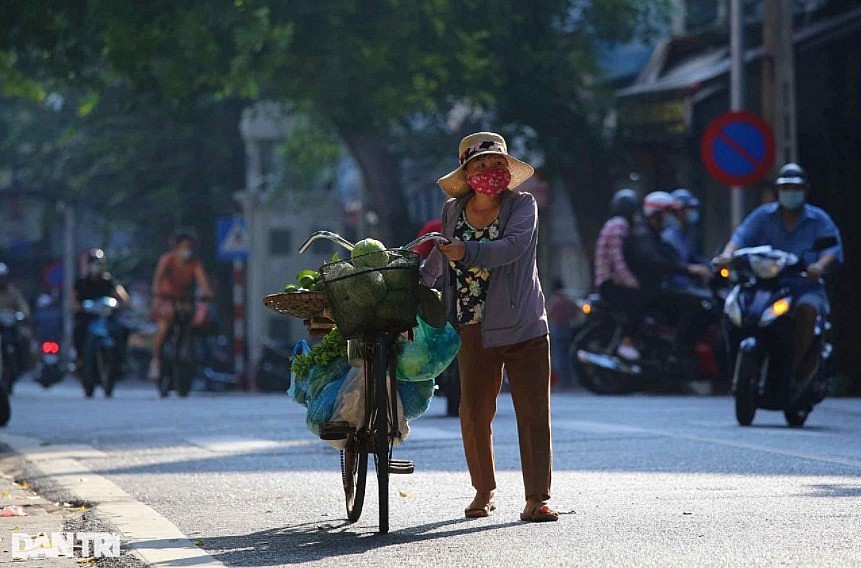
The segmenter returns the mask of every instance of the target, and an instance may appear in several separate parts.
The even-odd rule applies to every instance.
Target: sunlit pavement
[[[375,478],[370,477],[365,512],[357,524],[346,524],[336,451],[306,431],[303,409],[283,395],[213,394],[196,392],[186,399],[160,399],[153,385],[141,382],[119,384],[113,399],[84,399],[80,386],[69,380],[46,391],[32,383],[19,384],[12,401],[14,417],[4,433],[34,438],[55,447],[73,446],[76,462],[158,512],[218,561],[234,566],[278,566],[302,562],[312,566],[368,565],[445,566],[861,566],[861,399],[832,399],[817,407],[804,429],[786,429],[782,414],[761,411],[750,429],[735,424],[731,399],[724,397],[597,397],[586,394],[553,394],[554,506],[562,513],[559,523],[535,525],[518,521],[523,502],[515,427],[510,399],[503,393],[495,426],[498,479],[497,510],[487,519],[465,520],[462,510],[473,496],[462,455],[457,419],[444,417],[445,400],[436,400],[427,415],[412,423],[411,435],[395,455],[416,462],[416,474],[392,477],[390,535],[376,535],[377,507]]]

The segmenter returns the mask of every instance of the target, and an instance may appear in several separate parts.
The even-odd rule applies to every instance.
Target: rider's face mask
[[[95,276],[101,274],[102,270],[102,265],[96,262],[89,264],[88,269],[90,275]]]
[[[183,248],[179,250],[180,259],[181,258],[184,260],[190,260],[193,256],[193,250],[190,248]]]
[[[794,189],[779,189],[778,194],[778,200],[780,205],[786,209],[793,210],[800,208],[805,202],[805,189]]]

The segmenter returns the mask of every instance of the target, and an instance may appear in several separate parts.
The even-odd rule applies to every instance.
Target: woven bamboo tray
[[[319,291],[307,292],[278,293],[267,295],[263,301],[264,305],[279,314],[304,319],[309,319],[317,317],[329,317],[328,310],[328,301],[325,292]]]

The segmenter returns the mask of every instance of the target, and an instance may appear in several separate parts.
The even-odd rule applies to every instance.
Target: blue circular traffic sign
[[[701,156],[706,169],[718,182],[733,186],[746,186],[758,182],[769,172],[774,160],[775,150],[773,133],[769,125],[759,116],[747,111],[732,111],[719,116],[710,123],[701,141]]]

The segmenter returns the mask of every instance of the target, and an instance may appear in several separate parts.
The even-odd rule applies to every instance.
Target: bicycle
[[[157,385],[159,393],[162,398],[167,397],[171,390],[175,390],[180,397],[188,396],[197,365],[192,329],[192,324],[195,308],[195,298],[187,296],[180,297],[161,295],[158,297],[171,301],[173,305],[173,319],[162,347],[160,376]]]
[[[418,312],[419,255],[409,250],[428,240],[449,241],[439,233],[430,233],[398,249],[389,249],[386,253],[397,260],[397,265],[359,271],[344,276],[337,268],[350,261],[340,261],[324,265],[320,269],[330,310],[342,336],[346,339],[356,341],[351,347],[358,345],[364,365],[365,406],[363,421],[357,425],[344,422],[328,422],[323,427],[319,437],[326,440],[346,440],[346,448],[339,453],[347,516],[352,523],[358,521],[363,509],[367,476],[368,456],[373,454],[377,479],[379,499],[379,533],[386,534],[389,530],[389,474],[413,474],[415,467],[410,460],[392,458],[393,445],[403,436],[398,428],[399,420],[395,384],[397,353],[395,345],[399,335],[415,326]],[[410,275],[405,281],[410,281],[409,297],[414,301],[399,304],[399,312],[383,317],[378,313],[368,319],[357,321],[346,317],[349,308],[335,290],[338,282],[350,287],[352,278],[373,272],[394,270]],[[325,231],[318,231],[310,236],[298,251],[302,254],[318,237],[331,240],[351,251],[353,245],[336,234]]]

